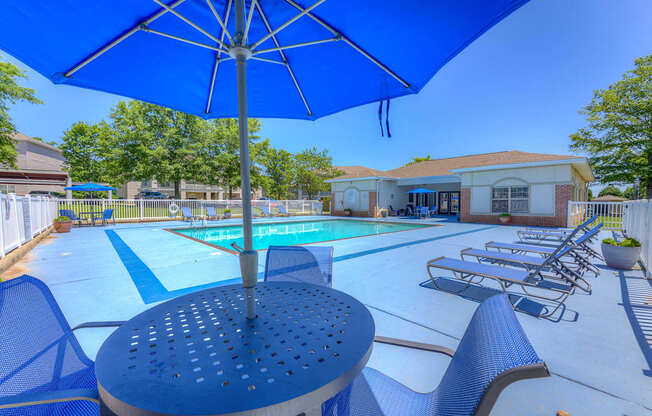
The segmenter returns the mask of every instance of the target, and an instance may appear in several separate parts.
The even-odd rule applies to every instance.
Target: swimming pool
[[[274,223],[259,223],[253,225],[253,249],[258,250],[266,249],[271,245],[298,245],[350,238],[374,235],[430,227],[434,225],[391,223],[371,221],[347,220],[318,220],[316,221],[305,221]],[[167,230],[176,234],[232,252],[231,244],[235,242],[238,246],[243,247],[243,235],[242,226],[221,226],[219,227],[211,227],[191,228]]]

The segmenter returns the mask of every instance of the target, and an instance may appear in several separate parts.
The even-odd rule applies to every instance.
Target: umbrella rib
[[[335,35],[341,36],[343,41],[344,41],[357,51],[394,78],[406,88],[410,88],[410,84],[405,81],[385,65],[343,34],[342,34],[320,18],[311,13],[306,13],[308,17],[309,17]],[[289,4],[296,8],[296,9],[305,12],[311,8],[305,9],[293,0],[284,0]]]
[[[69,77],[82,68],[91,62],[141,29],[141,25],[146,25],[154,21],[185,1],[186,0],[178,0],[160,10],[150,17],[140,22],[112,41],[104,46],[98,49],[83,60],[78,63],[65,73],[64,76]]]
[[[259,54],[272,52],[301,47],[336,41],[342,40],[341,36],[336,36],[331,38],[319,40],[305,42],[296,44],[281,46],[273,48],[266,49],[254,51],[253,54],[254,56]]]
[[[221,59],[221,51],[218,51],[214,64],[213,69],[207,102],[205,112],[206,114],[210,114],[210,110],[216,77],[219,64],[221,61],[231,58]],[[227,36],[229,32],[225,29],[229,19],[232,0],[229,0],[227,6],[225,13],[224,24],[222,31],[220,40],[223,41],[226,32]],[[210,5],[210,0],[207,0],[209,3]],[[212,9],[212,3],[211,6]]]
[[[163,3],[159,0],[153,0],[154,2],[167,9],[168,11],[176,16],[183,21],[203,34],[208,37],[219,45],[225,49],[228,49],[228,46],[215,37],[205,30],[184,16]]]
[[[253,56],[248,59],[254,60],[271,63],[277,64],[285,66],[289,65],[286,63],[288,62],[274,60],[272,59],[256,57],[254,57]]]
[[[310,107],[308,104],[303,92],[285,55],[282,49],[279,49],[278,51],[283,60],[283,61],[287,63],[286,67],[291,78],[305,106],[309,116],[311,116],[312,112]],[[256,3],[256,6],[263,22],[267,29],[269,33],[272,33],[272,29],[259,3]],[[281,47],[275,35],[272,35],[271,37],[275,45],[279,48]]]
[[[227,29],[228,15],[229,17],[228,9],[224,20],[222,20],[219,16],[212,3],[211,0],[206,0],[206,1],[209,6],[209,7],[216,18],[223,31],[224,32],[225,32],[231,43],[232,44],[234,44],[234,41]],[[230,6],[231,0],[229,0],[229,8],[230,10]],[[223,40],[223,36],[222,34],[222,38]]]
[[[152,29],[146,26],[143,26],[142,29],[145,32],[155,34],[164,37],[169,38],[193,45],[212,50],[222,52],[228,52],[227,50],[217,47],[205,44],[187,39],[174,35]]]
[[[307,8],[302,10],[301,12],[278,27],[250,46],[250,48],[252,51],[258,46],[262,43],[282,30],[297,20],[301,17],[309,13],[313,9],[321,4],[326,0],[317,0],[316,2]],[[159,1],[155,0],[153,1]]]
[[[253,16],[253,12],[255,8],[255,4],[257,3],[257,0],[252,0],[252,2],[250,6],[248,17],[246,23],[245,29],[242,42],[244,43],[242,44],[246,44],[250,27],[251,21]]]

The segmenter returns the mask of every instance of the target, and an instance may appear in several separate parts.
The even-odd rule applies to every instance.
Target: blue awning
[[[436,191],[424,188],[417,188],[407,192],[408,194],[425,193],[436,193]]]

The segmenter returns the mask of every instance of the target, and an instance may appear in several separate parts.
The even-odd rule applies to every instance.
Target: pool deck
[[[641,271],[616,271],[598,263],[601,273],[597,278],[587,272],[593,291],[590,295],[579,292],[569,297],[564,310],[547,319],[517,312],[518,318],[540,357],[545,360],[552,374],[549,378],[523,381],[510,385],[500,396],[492,415],[554,415],[560,409],[573,415],[652,415],[652,281],[644,279]],[[163,300],[206,287],[240,282],[238,257],[165,231],[164,228],[187,227],[187,222],[153,223],[75,228],[68,234],[54,234],[51,240],[36,247],[28,264],[29,273],[48,284],[72,326],[86,321],[125,320]],[[357,298],[367,306],[375,319],[377,334],[456,347],[479,301],[492,293],[491,289],[469,291],[464,298],[420,285],[429,279],[425,267],[426,261],[439,256],[459,257],[459,251],[468,247],[482,248],[487,240],[515,242],[518,227],[457,223],[447,217],[409,222],[437,223],[443,226],[328,242],[334,249],[333,287]],[[369,365],[391,376],[417,391],[430,392],[437,386],[449,361],[444,355],[376,344]],[[111,329],[84,329],[76,332],[86,352],[92,359]],[[312,217],[255,219],[259,221],[307,220]],[[264,270],[265,252],[259,252],[259,278]],[[210,221],[209,225],[239,223],[238,219]],[[611,232],[602,232],[600,238],[611,237]],[[442,270],[441,277],[451,276]],[[485,281],[487,287],[498,287]]]

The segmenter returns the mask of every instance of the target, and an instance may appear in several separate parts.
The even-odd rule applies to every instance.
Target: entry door
[[[450,193],[448,192],[439,192],[439,213],[442,214],[448,214],[450,209],[449,205]]]
[[[460,212],[460,192],[451,192],[450,195],[450,214],[456,214]]]

